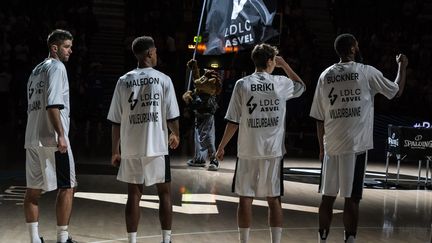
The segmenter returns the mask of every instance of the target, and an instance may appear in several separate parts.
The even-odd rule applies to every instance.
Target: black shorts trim
[[[164,158],[165,156],[165,182],[171,182],[171,176],[170,163],[170,159],[169,155],[165,155]]]
[[[167,119],[168,122],[175,121],[175,120],[179,120],[180,118],[180,116],[175,117],[170,119]]]
[[[108,120],[112,125],[119,126],[121,125],[121,123],[117,123],[110,120]]]
[[[319,180],[318,193],[321,193],[322,192],[323,180],[324,176],[323,172],[324,174],[323,170],[324,164],[324,158],[321,162],[320,178]]]
[[[229,123],[233,123],[231,124],[239,125],[239,123],[226,119],[225,120]]]
[[[46,106],[46,110],[54,108],[56,108],[60,110],[64,109],[64,105],[60,104],[53,104],[55,105],[50,105]]]
[[[365,169],[367,156],[367,152],[365,152],[360,154],[356,155],[355,164],[355,168],[353,182],[351,197],[352,198],[357,199],[361,199],[362,197],[363,188],[365,173]]]
[[[238,163],[239,159],[237,156],[236,161],[236,162],[234,174],[232,185],[232,192],[235,193],[235,184],[237,173]]]
[[[283,169],[284,161],[283,156],[280,162],[280,196],[283,196],[284,194],[284,176]]]
[[[70,165],[69,156],[68,152],[64,153],[59,153],[61,152],[57,151],[56,150],[55,155],[56,174],[57,180],[57,187],[60,189],[66,189],[71,188],[71,172]]]

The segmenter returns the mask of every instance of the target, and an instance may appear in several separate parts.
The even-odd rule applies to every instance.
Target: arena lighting
[[[197,46],[197,51],[204,52],[206,49],[206,45],[202,43],[199,43]]]
[[[173,211],[177,213],[190,214],[220,214],[216,203],[218,201],[236,203],[240,202],[239,201],[238,197],[226,196],[214,194],[182,194],[182,206],[173,205]],[[106,202],[125,205],[127,200],[127,194],[105,193],[78,192],[73,195],[77,198]],[[158,197],[154,195],[143,195],[140,202],[140,207],[154,209],[158,209],[159,207]],[[282,203],[282,208],[288,210],[298,211],[312,213],[318,213],[318,209],[317,207],[301,205]],[[267,207],[268,205],[266,200],[254,200],[252,205]],[[333,213],[342,213],[342,210],[333,209]]]
[[[228,46],[230,47],[225,47],[225,49],[224,47],[225,53],[237,52],[239,51],[239,47],[237,46]]]
[[[210,66],[212,68],[219,68],[219,64],[217,63],[211,63]]]

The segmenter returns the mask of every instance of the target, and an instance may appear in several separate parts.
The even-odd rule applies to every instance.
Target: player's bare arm
[[[224,153],[224,149],[225,147],[231,139],[237,130],[238,128],[238,124],[233,124],[235,123],[228,122],[225,129],[223,136],[217,150],[216,154],[216,158],[221,161],[222,159],[223,161]]]
[[[112,127],[112,154],[111,163],[114,167],[118,167],[120,164],[121,159],[120,150],[120,125],[118,124],[113,124]]]
[[[396,93],[396,97],[400,97],[402,95],[406,81],[406,68],[408,64],[408,59],[404,54],[400,54],[396,56],[396,61],[398,65],[398,69],[397,76],[394,82],[398,84],[399,86],[399,90],[397,94]]]
[[[324,129],[324,122],[322,121],[317,120],[316,123],[317,133],[317,137],[319,145],[319,160],[322,161],[323,161],[324,155],[324,147],[323,143]]]
[[[294,81],[302,83],[305,88],[306,86],[302,79],[296,74],[285,60],[280,56],[275,56],[276,67],[282,68],[289,78]]]
[[[178,146],[180,142],[179,133],[179,123],[178,119],[173,120],[167,121],[167,125],[169,129],[171,132],[169,136],[169,147],[172,149],[176,149]]]
[[[49,119],[55,130],[58,136],[57,146],[60,153],[66,153],[67,151],[67,145],[63,127],[61,121],[60,115],[60,111],[58,108],[54,107],[52,108],[48,108],[47,111]]]

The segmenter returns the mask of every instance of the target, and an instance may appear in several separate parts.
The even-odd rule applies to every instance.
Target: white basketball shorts
[[[117,177],[118,180],[124,182],[134,184],[145,184],[145,186],[150,186],[159,183],[171,182],[170,165],[169,155],[164,156],[149,157],[131,158],[122,158],[121,161]]]
[[[337,196],[338,192],[341,197],[362,199],[363,185],[367,161],[367,151],[365,152],[336,155],[325,155],[324,157],[321,176],[320,191],[323,195],[332,196]]]
[[[56,147],[42,147],[26,148],[26,180],[27,188],[36,189],[41,189],[44,191],[52,191],[58,188],[64,189],[77,187],[77,183],[75,173],[75,165],[73,155],[69,145],[67,153],[60,153]]]
[[[232,191],[236,193],[240,196],[251,197],[275,197],[282,196],[284,191],[283,184],[283,157],[276,157],[278,158],[256,159],[243,159],[239,158],[237,159],[235,172],[233,180]]]

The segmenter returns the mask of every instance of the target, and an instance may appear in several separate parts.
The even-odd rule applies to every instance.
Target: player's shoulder
[[[282,82],[280,81],[286,82],[287,80],[291,80],[291,79],[284,75],[269,75],[268,78],[269,79],[272,81],[277,83],[278,82]]]
[[[241,78],[236,81],[235,86],[239,87],[243,87],[248,81],[250,78],[250,76],[251,75],[247,76]]]
[[[61,70],[65,71],[66,69],[64,63],[58,60],[50,58],[49,58],[42,62],[43,65],[40,67],[44,70],[47,70],[52,71]]]
[[[52,67],[61,68],[65,68],[65,66],[63,62],[59,60],[55,59],[48,59],[46,62],[48,63],[46,64]]]

